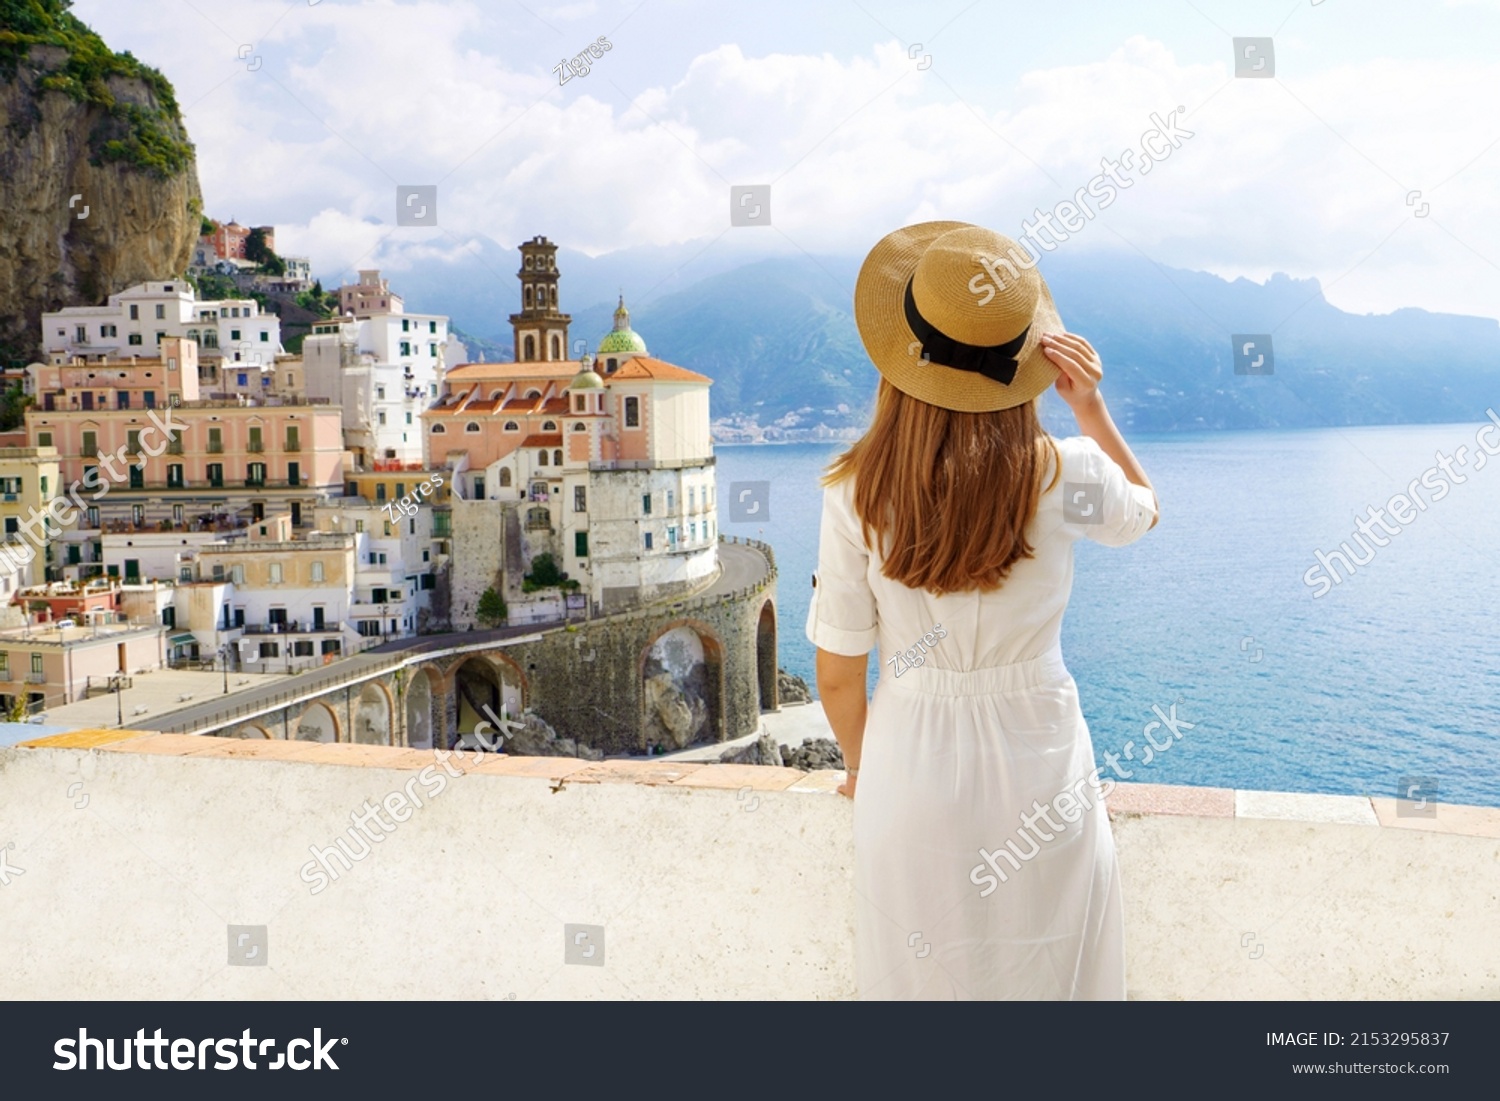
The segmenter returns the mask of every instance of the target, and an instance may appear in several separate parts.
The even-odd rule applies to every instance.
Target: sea
[[[1162,520],[1144,539],[1124,549],[1079,542],[1073,591],[1062,631],[1063,657],[1076,680],[1099,762],[1134,741],[1131,781],[1260,790],[1397,797],[1500,807],[1500,456],[1480,460],[1482,419],[1466,424],[1132,436],[1130,442],[1162,500]],[[777,557],[779,665],[815,686],[813,648],[804,633],[817,547],[822,492],[818,477],[843,444],[716,446],[720,530],[770,542]],[[1355,521],[1415,483],[1426,509],[1413,508],[1389,535],[1377,525],[1373,558],[1332,587],[1305,583],[1318,553],[1348,544],[1363,559]],[[731,484],[767,482],[764,506],[750,523],[730,517]],[[1153,726],[1163,713],[1177,717],[1178,739]],[[1142,765],[1148,735],[1163,748]]]

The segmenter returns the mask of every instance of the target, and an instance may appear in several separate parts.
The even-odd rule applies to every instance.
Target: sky
[[[978,223],[1018,237],[1035,212],[1085,195],[1065,237],[1040,235],[1059,249],[1132,251],[1161,264],[1262,281],[1275,272],[1319,279],[1331,303],[1360,314],[1408,307],[1500,317],[1500,0],[1145,0],[1133,3],[822,0],[744,4],[680,0],[585,0],[569,3],[455,0],[76,0],[73,11],[111,44],[162,70],[178,90],[210,216],[276,226],[278,252],[309,257],[329,284],[379,266],[399,285],[400,271],[446,265],[460,272],[485,238],[510,247],[539,233],[591,256],[646,246],[861,257],[885,232],[937,217]],[[732,186],[770,185],[769,225],[730,226]],[[436,226],[397,225],[397,187],[436,186]],[[1236,38],[1271,38],[1273,77],[1236,77]],[[1124,181],[1105,206],[1104,157]],[[574,73],[559,64],[583,55],[588,70]],[[602,37],[611,48],[596,59],[586,49]],[[1170,144],[1150,133],[1160,121],[1173,133]],[[1158,155],[1143,165],[1142,141]]]

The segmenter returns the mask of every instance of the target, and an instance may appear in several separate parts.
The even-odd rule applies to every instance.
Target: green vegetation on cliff
[[[66,61],[40,78],[38,88],[60,92],[79,102],[97,105],[107,113],[107,119],[89,136],[94,163],[124,162],[166,178],[180,173],[192,163],[194,151],[185,134],[172,86],[159,71],[142,63],[128,52],[114,53],[100,37],[69,11],[73,0],[0,0],[0,76],[11,81],[33,45],[58,46],[67,52]],[[110,78],[134,79],[147,86],[154,99],[154,107],[119,102],[109,87]]]

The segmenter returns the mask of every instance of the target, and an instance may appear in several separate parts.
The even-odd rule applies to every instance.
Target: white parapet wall
[[[0,996],[9,999],[419,999],[846,998],[854,996],[850,803],[831,790],[842,774],[711,764],[488,757],[480,764],[434,765],[432,751],[95,731],[58,736],[37,747],[0,748],[0,926],[7,949]],[[1500,886],[1500,811],[1442,806],[1431,820],[1394,819],[1383,801],[1119,786],[1112,802],[1125,887],[1131,996],[1143,998],[1492,998],[1500,996],[1500,944],[1494,933]],[[381,841],[351,841],[351,818],[361,816]],[[327,854],[340,840],[358,857],[348,864]],[[381,804],[388,833],[362,808]]]

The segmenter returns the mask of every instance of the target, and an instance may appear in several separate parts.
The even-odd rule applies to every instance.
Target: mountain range
[[[1165,267],[1130,253],[1056,253],[1045,257],[1041,266],[1066,327],[1089,338],[1106,363],[1105,393],[1121,426],[1141,431],[1291,428],[1474,420],[1500,398],[1500,322],[1487,318],[1402,309],[1386,314],[1353,314],[1329,304],[1318,281],[1277,274],[1263,283]],[[563,308],[583,297],[591,305],[571,309],[574,350],[593,348],[612,325],[616,286],[624,291],[634,327],[654,355],[713,377],[712,410],[721,438],[797,438],[850,432],[866,422],[877,378],[853,325],[852,299],[859,258],[794,254],[755,259],[696,246],[620,252],[596,259],[559,250]],[[401,277],[409,309],[451,313],[459,329],[493,341],[481,351],[506,355],[511,343],[506,317],[517,305],[516,260],[497,248],[487,265],[496,278],[455,280],[452,295],[437,269]],[[1235,374],[1233,337],[1270,336],[1270,374]],[[1042,406],[1048,424],[1063,424],[1067,411],[1055,399]]]

